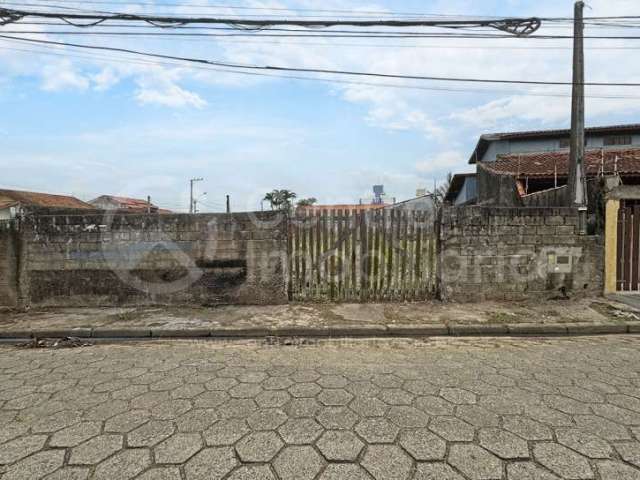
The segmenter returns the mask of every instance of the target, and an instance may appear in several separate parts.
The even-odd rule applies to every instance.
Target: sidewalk
[[[340,337],[361,336],[370,337],[393,336],[476,335],[543,335],[640,333],[640,309],[614,300],[593,298],[577,300],[555,300],[543,302],[511,303],[444,304],[438,303],[313,305],[255,306],[229,306],[213,308],[194,307],[94,308],[68,308],[37,310],[25,312],[0,311],[0,338],[7,339],[74,337],[93,338],[184,338],[207,337],[230,338],[234,337],[255,338],[272,336],[287,337],[295,336],[310,337],[335,336]]]

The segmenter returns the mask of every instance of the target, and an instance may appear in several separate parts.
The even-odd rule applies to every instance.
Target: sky
[[[451,173],[472,171],[467,161],[481,133],[569,127],[570,121],[570,87],[491,85],[316,75],[317,81],[247,75],[117,53],[90,51],[67,47],[41,46],[0,39],[0,187],[74,195],[86,201],[104,194],[153,199],[154,204],[177,211],[189,210],[189,178],[204,177],[195,187],[202,211],[221,211],[229,194],[233,211],[258,209],[266,191],[283,187],[324,204],[369,202],[374,184],[384,184],[388,199],[410,199],[420,187],[430,189]],[[80,31],[71,27],[14,24],[0,27],[0,34],[132,49],[245,64],[366,71],[391,74],[571,82],[571,40],[426,38],[412,39],[287,38],[257,37],[118,37],[6,32]],[[47,0],[0,0],[0,6],[38,10],[53,6],[134,13],[182,15],[257,16],[342,18],[349,16],[433,15],[571,17],[574,3],[569,0],[435,0],[97,0],[82,2]],[[586,73],[588,82],[640,82],[640,64],[635,60],[640,40],[586,40]],[[588,87],[586,107],[588,126],[639,122],[640,93],[636,87]],[[638,0],[590,0],[586,16],[640,15]],[[586,35],[640,35],[640,30],[590,27]],[[569,26],[554,24],[541,27],[540,34],[572,35]],[[333,83],[330,79],[344,80],[358,83]],[[320,10],[340,10],[346,12],[329,14]]]

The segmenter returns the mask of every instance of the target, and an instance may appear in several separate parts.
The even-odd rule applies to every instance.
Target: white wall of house
[[[546,152],[546,151],[569,150],[565,147],[561,148],[561,138],[556,138],[552,139],[499,140],[491,142],[485,154],[480,160],[484,162],[490,162],[495,161],[498,155],[504,154]],[[587,135],[586,148],[624,148],[625,144],[612,147],[605,147],[604,144],[605,135]],[[632,144],[626,146],[640,146],[640,135],[631,135],[632,139]]]

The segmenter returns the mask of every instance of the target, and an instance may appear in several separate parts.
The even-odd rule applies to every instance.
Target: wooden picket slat
[[[435,227],[428,221],[431,217],[423,212],[384,209],[367,211],[338,210],[304,213],[290,219],[287,240],[289,259],[287,265],[289,273],[289,295],[292,300],[301,301],[419,301],[431,298],[435,291],[435,253]],[[636,269],[627,284],[638,286],[640,271]],[[638,265],[639,247],[630,261]],[[640,243],[638,236],[633,236],[633,242]],[[635,217],[640,222],[640,214]],[[625,225],[620,226],[626,232]]]

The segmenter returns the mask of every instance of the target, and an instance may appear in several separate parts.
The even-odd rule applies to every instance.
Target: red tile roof
[[[386,204],[337,204],[333,205],[323,205],[303,206],[297,207],[297,211],[320,212],[326,211],[345,210],[350,210],[361,211],[378,209],[382,209],[389,205]]]
[[[493,173],[521,177],[530,177],[547,178],[552,177],[556,174],[561,177],[568,177],[569,163],[569,151],[553,151],[527,154],[517,154],[499,155],[495,162],[489,162],[479,163],[479,166]],[[585,155],[585,164],[587,175],[594,176],[604,170],[604,174],[640,175],[640,148],[625,148],[623,149],[608,149],[586,150]]]
[[[93,206],[72,196],[58,195],[34,192],[12,190],[0,189],[0,199],[3,205],[20,204],[24,206],[57,208],[84,209],[93,209]]]
[[[149,206],[146,200],[118,196],[104,195],[90,201],[90,203],[96,207],[100,207],[100,205],[106,203],[111,204],[114,209],[146,213]],[[160,209],[155,205],[151,203],[151,210],[155,213],[173,213],[168,210]]]

